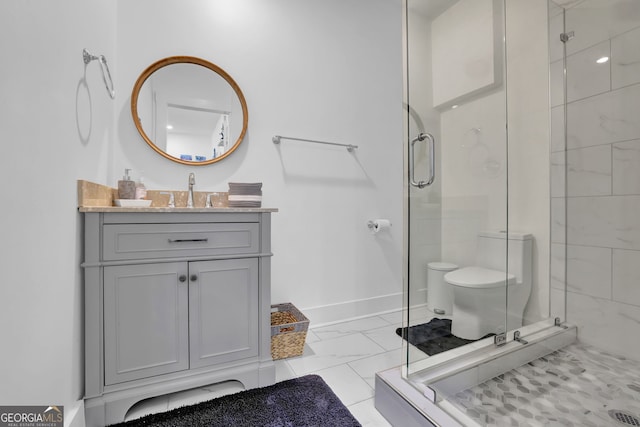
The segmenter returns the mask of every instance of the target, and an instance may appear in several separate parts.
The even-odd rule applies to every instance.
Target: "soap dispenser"
[[[147,195],[147,190],[145,185],[144,184],[144,179],[141,175],[138,182],[135,187],[135,199],[141,200],[146,199]]]
[[[122,180],[118,181],[118,199],[134,199],[136,194],[136,183],[130,179],[129,174],[132,169],[125,169],[125,174]]]

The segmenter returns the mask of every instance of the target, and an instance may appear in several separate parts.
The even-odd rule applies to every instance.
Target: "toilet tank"
[[[487,231],[478,233],[476,260],[476,264],[479,266],[501,271],[505,271],[507,244],[509,253],[508,262],[508,272],[516,276],[517,283],[521,283],[530,284],[532,275],[532,253],[533,237],[531,234],[516,232],[509,232],[507,241],[507,233],[503,231]]]

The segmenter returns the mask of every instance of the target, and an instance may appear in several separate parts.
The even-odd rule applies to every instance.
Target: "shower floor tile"
[[[614,355],[585,344],[576,343],[471,388],[445,398],[482,426],[560,426],[565,427],[640,426],[640,366],[638,362]]]

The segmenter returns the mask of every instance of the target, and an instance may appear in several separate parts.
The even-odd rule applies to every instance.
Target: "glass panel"
[[[568,322],[577,325],[579,341],[603,350],[619,358],[640,359],[640,342],[636,338],[640,332],[640,165],[640,42],[640,2],[631,0],[589,0],[581,2],[565,2],[564,19],[568,41],[563,45],[566,68],[566,135],[565,141],[566,205],[566,310]],[[611,390],[625,388],[626,384],[616,384]]]
[[[566,46],[562,39],[568,36],[565,27],[565,10],[553,0],[548,1],[549,31],[550,114],[551,119],[550,169],[551,207],[550,280],[550,315],[554,318],[559,318],[562,322],[566,321],[567,272],[566,265],[567,258],[566,229],[567,176],[566,161],[567,146],[566,141],[567,132],[566,121],[567,108],[566,101]]]
[[[405,104],[406,212],[407,218],[405,258],[406,263],[404,332],[411,344],[404,343],[406,375],[411,376],[447,357],[447,351],[506,331],[507,279],[516,284],[515,270],[507,273],[507,246],[523,240],[507,240],[507,154],[504,19],[504,2],[496,0],[405,0]]]

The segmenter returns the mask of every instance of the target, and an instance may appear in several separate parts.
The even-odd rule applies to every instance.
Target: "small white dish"
[[[115,199],[114,201],[116,206],[121,207],[148,207],[152,204],[152,200],[137,199]]]

